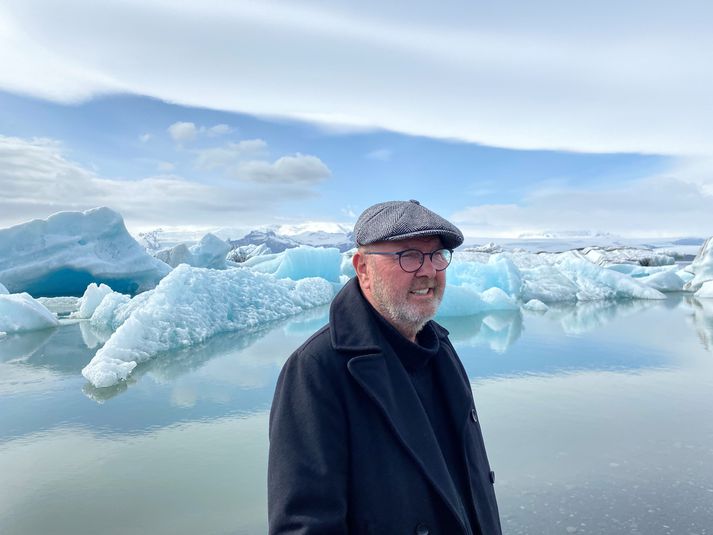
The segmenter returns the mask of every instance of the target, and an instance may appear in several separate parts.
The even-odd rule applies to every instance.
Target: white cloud
[[[706,51],[713,49],[713,34],[709,27],[713,7],[706,1],[627,3],[604,0],[591,5],[553,0],[537,3],[523,1],[487,7],[463,0],[445,0],[437,5],[419,0],[408,5],[368,0],[358,4],[297,0],[253,3],[212,1],[175,3],[168,0],[129,0],[111,3],[77,0],[67,4],[44,0],[5,0],[0,9],[0,88],[70,103],[109,92],[136,93],[188,105],[282,117],[304,118],[341,127],[380,127],[414,134],[467,140],[497,146],[605,152],[622,151],[685,155],[713,153],[713,74]],[[234,50],[251,50],[251,54],[235,54]]]
[[[138,180],[124,180],[104,178],[80,164],[67,159],[59,142],[48,139],[23,139],[0,136],[0,228],[35,218],[45,218],[54,212],[68,210],[84,210],[98,206],[108,206],[117,210],[123,215],[128,226],[142,227],[164,225],[233,225],[269,222],[285,203],[314,195],[308,184],[282,184],[274,182],[264,187],[253,183],[247,188],[240,180],[230,186],[219,187],[194,182],[172,175],[151,176]]]
[[[267,143],[261,139],[253,139],[249,140],[244,140],[236,143],[232,142],[220,147],[205,149],[197,151],[196,167],[200,169],[210,170],[215,169],[228,169],[238,165],[243,160],[247,158],[255,158],[263,156],[267,154]]]
[[[207,134],[212,137],[224,135],[232,132],[234,130],[226,124],[219,124],[213,126],[206,129]]]
[[[526,232],[563,231],[581,229],[608,232],[627,237],[664,237],[693,235],[703,237],[713,235],[710,213],[713,200],[710,187],[713,182],[710,178],[707,184],[697,183],[685,175],[685,168],[681,167],[680,172],[674,171],[672,175],[647,178],[608,189],[549,188],[534,192],[519,203],[479,205],[458,211],[451,217],[468,236],[495,237],[515,237]]]
[[[152,137],[152,135],[148,133],[145,133],[139,136],[139,140],[143,143],[145,143],[149,141]]]
[[[191,122],[176,122],[169,126],[167,130],[174,141],[180,143],[184,143],[192,141],[197,137],[198,131],[195,124]]]
[[[367,153],[365,157],[368,159],[382,161],[390,161],[392,156],[392,150],[383,148],[381,149],[377,149]]]
[[[240,163],[236,171],[236,176],[244,180],[261,183],[299,183],[306,184],[319,182],[331,176],[331,171],[320,159],[314,156],[297,154],[293,156],[283,156],[273,163],[262,161],[252,161]]]
[[[173,171],[175,169],[175,165],[173,163],[169,162],[159,162],[157,167],[158,171],[164,173]]]

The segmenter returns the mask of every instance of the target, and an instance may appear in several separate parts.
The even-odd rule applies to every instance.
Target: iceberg
[[[95,311],[106,295],[112,293],[112,289],[108,286],[102,283],[98,285],[95,283],[91,283],[87,288],[79,301],[79,308],[75,315],[78,318],[87,319],[91,318]]]
[[[0,284],[0,295],[7,294],[9,294],[9,292],[5,286],[1,283]]]
[[[249,268],[254,271],[271,274],[278,278],[285,278],[296,280],[312,277],[318,277],[334,283],[340,283],[340,276],[342,268],[342,256],[337,248],[319,248],[307,246],[300,246],[295,248],[287,249],[281,253],[256,256],[245,261],[241,266]]]
[[[684,285],[684,290],[689,291],[696,291],[700,289],[704,283],[713,279],[713,237],[709,237],[704,243],[700,250],[690,265],[685,269],[695,276]],[[3,278],[0,275],[0,280]]]
[[[33,298],[28,294],[23,292],[14,294],[0,294],[0,332],[7,334],[51,328],[59,325],[58,319],[43,305]]]
[[[90,282],[105,283],[117,290],[132,294],[152,288],[171,270],[168,265],[150,256],[128,233],[121,217],[117,212],[105,207],[81,212],[62,212],[52,215],[46,220],[36,220],[0,230],[0,280],[11,293],[27,292],[35,296],[80,296]]]
[[[672,270],[668,270],[660,271],[638,279],[638,281],[662,292],[671,292],[682,291],[684,286],[684,282],[674,269]]]
[[[99,314],[115,319],[117,310],[122,309],[125,319],[82,371],[83,376],[96,387],[108,387],[126,379],[136,366],[160,353],[197,344],[220,332],[255,329],[267,323],[299,313],[308,308],[328,303],[334,295],[334,285],[323,278],[305,278],[301,280],[279,279],[272,275],[244,269],[215,270],[191,267],[184,264],[176,268],[152,290],[139,295],[128,302],[108,293],[97,308],[91,320]],[[112,310],[103,303],[108,300],[116,300]]]
[[[710,280],[703,283],[698,291],[693,295],[697,298],[713,299],[713,280]]]
[[[158,251],[155,256],[160,260],[173,267],[177,266],[184,263],[194,267],[202,267],[216,269],[226,269],[226,258],[230,250],[230,245],[224,241],[212,234],[208,233],[197,244],[190,246],[183,244],[179,244],[172,248]]]

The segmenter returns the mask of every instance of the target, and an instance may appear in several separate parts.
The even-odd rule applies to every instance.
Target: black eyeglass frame
[[[446,248],[440,248],[429,253],[425,253],[417,249],[412,248],[396,252],[366,252],[365,255],[381,255],[396,256],[398,257],[399,265],[404,272],[409,273],[414,273],[420,270],[424,263],[427,256],[428,256],[435,270],[439,272],[448,268],[452,260],[453,250]],[[421,255],[421,260],[418,268],[411,270],[405,269],[402,263],[402,255],[415,251]],[[446,266],[438,270],[433,263],[433,255],[443,251],[448,251],[448,262]]]

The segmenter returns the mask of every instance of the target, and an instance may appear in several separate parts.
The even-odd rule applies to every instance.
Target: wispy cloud
[[[387,161],[391,160],[392,154],[393,154],[391,150],[386,148],[382,148],[371,151],[364,156],[368,159],[382,161]]]
[[[709,184],[704,184],[689,179],[683,167],[669,175],[648,178],[605,189],[596,189],[589,187],[576,188],[570,187],[558,189],[550,187],[541,191],[535,191],[517,203],[476,205],[459,211],[452,216],[468,236],[496,237],[515,237],[523,233],[542,231],[565,231],[584,229],[608,232],[627,237],[665,237],[686,235],[709,236],[713,231],[709,214],[713,199]]]
[[[196,151],[196,168],[209,170],[218,169],[228,170],[236,166],[247,158],[252,159],[264,156],[268,153],[268,147],[266,142],[261,139],[251,139],[238,142],[231,142],[219,147],[215,147]]]
[[[240,164],[236,170],[236,176],[241,179],[261,183],[278,183],[307,184],[319,182],[331,176],[331,171],[318,157],[307,155],[297,154],[293,156],[284,156],[272,163],[264,161],[251,161]]]
[[[180,144],[184,144],[195,140],[200,135],[205,135],[209,137],[215,137],[225,135],[234,131],[232,128],[225,124],[218,124],[211,127],[202,126],[198,127],[192,122],[183,122],[179,121],[172,124],[166,129],[173,140]]]
[[[495,146],[603,152],[636,152],[682,155],[711,154],[713,147],[713,71],[706,51],[713,48],[713,35],[707,23],[713,14],[711,3],[689,0],[674,4],[656,1],[630,4],[606,0],[589,5],[556,2],[534,3],[522,1],[483,10],[480,3],[446,0],[437,6],[424,2],[411,3],[406,17],[401,5],[367,0],[357,5],[296,0],[254,3],[207,0],[196,4],[153,0],[101,3],[77,0],[68,5],[47,0],[5,0],[0,9],[0,88],[64,102],[76,101],[111,92],[142,94],[181,104],[274,116],[304,118],[341,127],[373,127],[435,137],[462,139]],[[330,73],[319,78],[319,91],[315,91],[315,73]],[[235,54],[234,50],[251,50],[251,54]]]
[[[235,182],[232,186],[214,186],[193,182],[179,176],[167,174],[146,177],[138,180],[124,180],[101,177],[94,171],[66,157],[61,143],[51,139],[28,139],[0,136],[0,228],[33,218],[45,218],[52,213],[65,210],[83,210],[98,206],[110,206],[124,215],[128,225],[138,226],[155,225],[223,225],[252,224],[272,221],[270,214],[279,213],[279,205],[315,195],[310,185],[316,173],[326,173],[317,165],[311,169],[309,162],[305,167],[289,159],[279,165],[266,164],[269,170],[265,179],[271,181],[262,188],[254,183],[249,187],[241,187],[242,181]]]

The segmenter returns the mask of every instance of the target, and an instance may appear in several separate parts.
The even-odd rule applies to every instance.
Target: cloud
[[[0,9],[0,88],[62,102],[74,102],[112,92],[146,95],[179,104],[278,117],[301,118],[341,128],[381,128],[418,135],[463,140],[501,147],[560,149],[593,152],[636,152],[695,156],[713,152],[713,75],[706,50],[713,50],[713,34],[709,27],[713,6],[704,1],[626,3],[605,0],[589,5],[552,1],[535,4],[523,0],[482,10],[480,4],[461,0],[445,0],[436,7],[428,2],[411,3],[405,15],[402,4],[366,0],[358,5],[301,0],[279,0],[267,3],[206,1],[198,3],[152,0],[99,3],[89,0],[74,0],[68,5],[48,0],[5,0]],[[235,54],[234,50],[251,50],[252,54]]]
[[[685,176],[685,163],[676,176],[676,171],[667,176],[658,176],[632,182],[608,189],[577,188],[549,188],[534,192],[518,203],[472,206],[453,214],[452,218],[469,237],[515,237],[526,232],[561,231],[581,229],[608,232],[626,237],[665,237],[693,235],[703,237],[713,235],[713,227],[709,213],[713,198],[710,187],[711,183],[703,184]]]
[[[145,143],[149,141],[152,137],[151,134],[147,133],[146,133],[139,135],[139,140],[143,143]]]
[[[169,126],[167,130],[173,140],[179,143],[184,143],[192,141],[197,138],[198,130],[193,122],[176,122]]]
[[[219,124],[205,129],[208,135],[212,137],[224,135],[232,132],[234,130],[226,124]]]
[[[244,140],[236,143],[232,142],[223,146],[196,151],[197,156],[195,164],[197,168],[206,170],[221,169],[226,170],[237,165],[246,158],[256,158],[267,154],[267,143],[261,139],[253,139],[249,140]]]
[[[240,180],[228,187],[202,184],[174,175],[149,176],[139,180],[125,180],[104,178],[80,164],[67,159],[61,143],[55,140],[38,138],[28,139],[0,136],[0,228],[35,218],[45,218],[56,211],[83,210],[98,206],[108,206],[119,211],[123,215],[128,226],[193,225],[224,225],[255,224],[276,220],[271,214],[280,213],[280,207],[287,203],[313,196],[314,192],[303,184],[273,182],[262,188],[253,183],[247,188]],[[285,165],[279,165],[275,172],[279,177]]]
[[[175,165],[173,163],[169,162],[159,162],[157,166],[159,172],[160,172],[164,173],[173,171],[175,169]]]
[[[390,161],[392,156],[392,150],[383,148],[381,149],[374,150],[364,155],[368,159],[382,161]]]
[[[283,156],[273,163],[262,161],[252,161],[240,163],[236,171],[236,176],[241,179],[261,183],[299,183],[306,184],[319,182],[331,176],[331,171],[320,159],[314,156],[297,154],[293,156]]]

